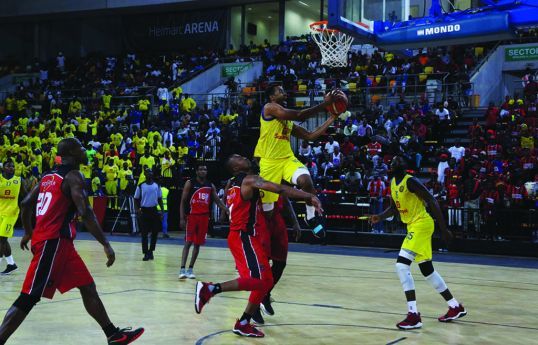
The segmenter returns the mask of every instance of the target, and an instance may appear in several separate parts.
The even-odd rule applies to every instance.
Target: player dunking
[[[414,281],[409,267],[413,261],[417,261],[421,272],[430,285],[439,292],[449,305],[449,311],[437,319],[441,322],[448,322],[467,315],[466,310],[452,295],[442,277],[435,270],[432,263],[432,252],[431,241],[435,226],[434,219],[439,227],[443,238],[448,242],[452,235],[447,229],[438,203],[422,183],[410,175],[406,174],[406,162],[401,156],[395,156],[392,161],[391,168],[394,176],[391,182],[391,204],[382,214],[370,216],[370,221],[374,224],[386,219],[398,212],[403,223],[407,224],[407,235],[403,243],[397,259],[396,270],[404,290],[408,306],[407,318],[396,325],[401,329],[413,329],[422,327],[421,318],[417,308],[416,302]],[[432,215],[427,212],[426,205]]]
[[[295,240],[299,239],[301,232],[300,226],[292,205],[289,199],[281,195],[275,205],[272,218],[265,217],[260,206],[258,204],[255,230],[260,239],[260,243],[266,255],[271,261],[271,269],[273,277],[273,287],[265,296],[260,304],[260,308],[253,316],[252,320],[259,324],[264,324],[264,320],[259,310],[262,309],[266,315],[274,315],[274,310],[272,306],[271,296],[270,294],[280,279],[286,266],[288,251],[288,236],[286,220],[292,225],[295,232]]]
[[[24,191],[21,190],[22,186],[22,177],[14,175],[14,164],[12,160],[8,159],[3,163],[3,172],[0,176],[0,261],[4,256],[8,264],[6,268],[0,275],[8,275],[17,270],[18,268],[13,258],[10,245],[8,241],[13,235],[14,227],[19,215],[19,205],[24,195]]]
[[[242,316],[234,325],[233,332],[239,335],[251,337],[264,337],[263,333],[250,324],[251,317],[259,307],[260,302],[273,285],[273,279],[267,258],[255,233],[254,225],[255,221],[256,207],[259,197],[259,188],[292,198],[303,199],[319,213],[322,211],[320,202],[315,195],[307,193],[303,191],[269,182],[256,175],[249,175],[251,164],[249,160],[239,155],[232,155],[227,161],[227,166],[234,177],[231,181],[231,186],[228,190],[227,199],[227,204],[230,210],[230,232],[228,236],[228,244],[234,258],[240,277],[233,280],[217,284],[201,282],[197,282],[195,296],[195,309],[198,314],[214,295],[222,292],[243,290],[251,292],[247,306]]]
[[[27,250],[30,239],[33,256],[20,295],[8,311],[0,328],[0,344],[5,344],[8,339],[18,328],[32,309],[42,297],[52,299],[56,290],[64,293],[74,288],[79,288],[86,311],[99,323],[108,339],[108,344],[129,344],[141,336],[145,329],[139,328],[135,330],[116,328],[110,320],[98,294],[92,277],[76,250],[73,243],[76,234],[75,215],[80,216],[85,226],[103,247],[107,258],[107,268],[115,262],[115,253],[105,237],[87,198],[84,179],[78,168],[80,164],[88,164],[85,150],[79,141],[74,138],[62,139],[58,145],[58,154],[63,162],[58,168],[44,175],[40,182],[23,201],[21,207],[22,221],[25,232],[20,244],[22,250]],[[35,227],[32,226],[33,210],[35,210]],[[66,342],[76,342],[75,338]]]
[[[260,133],[255,156],[260,158],[260,176],[266,180],[275,183],[287,182],[297,186],[304,191],[312,194],[316,193],[311,177],[307,168],[295,157],[290,144],[290,136],[292,135],[301,139],[311,140],[312,137],[316,137],[325,131],[336,117],[334,115],[312,134],[302,127],[294,124],[293,121],[303,121],[325,110],[327,106],[344,97],[341,91],[328,93],[323,103],[313,107],[299,111],[284,108],[287,95],[281,86],[273,85],[266,90],[268,102],[262,110],[261,118]],[[320,238],[325,235],[321,217],[316,215],[313,207],[307,205],[305,219],[315,235]],[[264,192],[262,196],[263,208],[269,217],[279,196],[271,192]]]
[[[198,164],[196,168],[196,178],[188,180],[185,184],[182,194],[180,205],[180,227],[186,231],[185,242],[183,249],[179,279],[183,279],[187,278],[192,279],[196,278],[193,269],[199,253],[200,246],[204,245],[208,231],[212,201],[216,203],[227,215],[228,210],[222,201],[219,199],[214,185],[207,180],[207,166],[204,164]],[[191,245],[194,245],[193,251],[188,270],[184,270]]]

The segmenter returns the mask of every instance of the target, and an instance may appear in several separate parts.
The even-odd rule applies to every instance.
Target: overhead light
[[[269,16],[266,18],[271,19],[272,19],[272,16]]]
[[[250,11],[253,9],[250,7],[247,9]]]
[[[302,1],[297,1],[302,5],[308,7],[310,7],[310,5]]]

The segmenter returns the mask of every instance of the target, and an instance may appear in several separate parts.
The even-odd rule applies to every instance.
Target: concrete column
[[[285,0],[279,0],[279,31],[278,36],[279,42],[283,42],[285,38]]]

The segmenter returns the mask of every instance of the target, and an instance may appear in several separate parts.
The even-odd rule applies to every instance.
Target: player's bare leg
[[[0,237],[0,262],[2,257],[4,257],[5,258],[7,262],[7,266],[5,270],[0,273],[0,275],[7,275],[17,270],[18,268],[12,256],[12,253],[10,245],[7,238],[5,237]]]
[[[305,219],[308,225],[311,229],[314,235],[319,238],[325,238],[326,234],[325,228],[323,224],[323,219],[320,215],[316,215],[315,208],[311,206],[306,205],[306,215]],[[297,179],[297,186],[302,190],[308,193],[316,195],[316,190],[315,190],[311,176],[308,174],[301,174]]]
[[[190,262],[189,267],[186,273],[187,273],[187,277],[190,279],[195,279],[196,277],[194,273],[193,269],[199,253],[200,247],[200,245],[193,244],[193,251],[192,253]]]
[[[184,247],[183,247],[181,264],[179,276],[179,279],[186,279],[188,276],[185,267],[187,259],[189,254],[190,248],[193,243],[189,241],[185,241]]]

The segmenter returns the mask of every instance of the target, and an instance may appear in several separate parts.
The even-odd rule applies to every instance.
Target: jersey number
[[[44,215],[47,211],[49,207],[52,200],[52,195],[49,191],[45,193],[39,193],[38,198],[36,212],[36,216],[40,216]]]
[[[399,210],[400,209],[400,205],[399,201],[395,201],[396,206]]]

